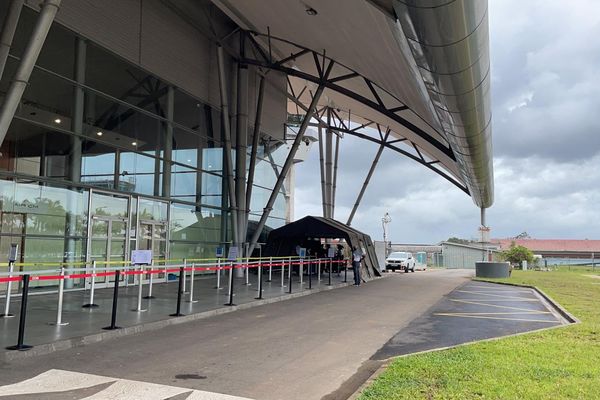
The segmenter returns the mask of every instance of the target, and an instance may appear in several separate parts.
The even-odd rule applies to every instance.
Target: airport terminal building
[[[227,180],[223,178],[224,152],[216,43],[202,34],[201,29],[227,32],[236,29],[231,21],[207,2],[198,12],[199,27],[183,22],[181,14],[159,1],[64,1],[51,27],[19,106],[0,149],[0,174],[1,212],[0,261],[6,261],[10,243],[20,244],[20,262],[59,261],[97,259],[126,260],[132,249],[151,249],[157,258],[212,258],[216,246],[231,240],[231,230],[228,226]],[[265,78],[262,116],[249,215],[250,225],[259,218],[288,150],[284,142],[286,115],[285,76],[273,72]],[[30,2],[33,7],[23,6],[0,86],[0,93],[6,94],[37,21],[36,2]],[[233,92],[231,125],[235,128],[236,120],[246,118],[249,133],[246,140],[252,143],[258,86],[257,70],[246,70],[247,103],[238,109]],[[281,189],[265,227],[276,228],[285,225],[289,200]],[[237,68],[230,57],[225,57],[225,72],[229,82],[236,82]],[[232,135],[232,157],[236,159],[236,137]],[[2,2],[0,15],[5,15],[10,2]],[[242,151],[252,151],[246,142]]]
[[[265,233],[291,221],[293,198],[293,165],[308,142],[304,136],[308,129],[319,133],[323,217],[335,218],[335,191],[339,143],[344,135],[354,135],[379,148],[352,212],[349,226],[383,149],[410,158],[438,174],[471,197],[482,212],[493,203],[487,2],[458,1],[449,6],[421,8],[413,2],[351,0],[316,2],[311,5],[298,1],[120,0],[14,0],[0,2],[0,16],[3,21],[0,66],[0,262],[5,262],[11,243],[20,245],[18,262],[90,262],[94,260],[127,261],[134,249],[151,249],[156,259],[213,258],[215,246],[234,244],[251,248],[265,239]],[[438,23],[444,19],[456,22],[449,25]]]

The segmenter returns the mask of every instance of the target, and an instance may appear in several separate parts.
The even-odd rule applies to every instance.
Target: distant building
[[[600,256],[600,240],[592,240],[546,239],[491,239],[492,243],[499,245],[501,250],[505,250],[511,247],[513,243],[527,248],[537,255],[539,255],[550,264],[576,264],[594,262]]]

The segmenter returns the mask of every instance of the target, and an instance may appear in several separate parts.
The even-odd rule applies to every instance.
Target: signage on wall
[[[150,265],[152,262],[152,251],[150,250],[133,250],[131,256],[131,261],[133,265]]]
[[[223,258],[224,256],[224,248],[222,247],[217,247],[216,250],[216,258]]]
[[[236,261],[239,256],[239,250],[237,246],[233,246],[229,248],[228,255],[228,260],[231,261]]]

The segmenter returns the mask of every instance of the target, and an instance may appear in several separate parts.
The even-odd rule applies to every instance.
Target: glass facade
[[[231,240],[223,166],[223,152],[220,111],[186,93],[184,89],[175,87],[112,54],[101,47],[54,22],[17,112],[0,150],[0,262],[5,262],[12,242],[20,245],[20,262],[46,262],[121,261],[128,260],[133,249],[149,249],[159,259],[203,258],[212,257],[216,246]],[[250,221],[258,220],[287,153],[287,146],[262,134],[254,182]],[[25,6],[16,32],[15,39],[0,86],[0,98],[4,97],[34,25],[36,13]],[[265,229],[283,226],[287,213],[286,197],[281,192]]]

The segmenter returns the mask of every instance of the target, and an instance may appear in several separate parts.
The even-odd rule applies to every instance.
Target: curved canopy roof
[[[325,83],[325,90],[319,105],[333,107],[347,120],[346,131],[353,132],[352,127],[376,125],[410,150],[404,150],[404,154],[414,154],[413,158],[444,176],[469,194],[477,206],[487,208],[493,204],[493,169],[492,165],[489,43],[487,0],[305,0],[212,0],[215,4],[242,28],[254,33],[253,43],[268,50],[267,62],[255,61],[257,65],[277,68],[287,73],[291,90],[296,93],[290,108],[309,105],[315,86]]]

